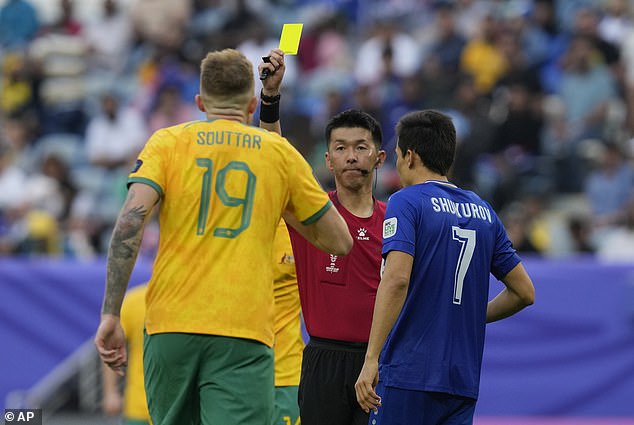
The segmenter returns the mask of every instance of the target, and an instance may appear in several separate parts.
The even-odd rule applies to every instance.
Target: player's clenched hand
[[[374,390],[378,381],[378,360],[366,360],[355,384],[356,397],[358,402],[362,409],[367,413],[371,410],[377,411],[378,408],[381,404],[381,400]]]
[[[125,335],[118,317],[111,314],[104,314],[102,318],[95,337],[95,345],[102,361],[122,377],[123,377],[127,363],[127,353]]]
[[[279,49],[273,49],[269,51],[268,56],[270,63],[261,62],[258,67],[258,70],[261,75],[264,69],[268,69],[269,73],[268,77],[262,81],[264,95],[273,96],[279,94],[281,84],[285,70],[284,57],[284,53]]]

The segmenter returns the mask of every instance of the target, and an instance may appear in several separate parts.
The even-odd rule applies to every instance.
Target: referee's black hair
[[[447,176],[454,159],[456,147],[456,131],[451,118],[444,114],[434,110],[422,110],[408,113],[400,119],[396,126],[397,142],[403,156],[410,150],[417,154],[428,169],[443,176]]]
[[[336,115],[330,119],[326,126],[325,132],[326,143],[328,147],[330,143],[330,137],[333,130],[339,128],[360,128],[367,129],[371,133],[373,141],[377,149],[380,150],[382,142],[382,132],[381,127],[377,120],[367,113],[363,111],[354,109],[349,109]]]

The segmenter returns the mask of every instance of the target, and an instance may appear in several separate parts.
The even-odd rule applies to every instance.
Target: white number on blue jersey
[[[461,246],[460,252],[455,272],[454,283],[453,303],[459,305],[461,302],[464,280],[471,261],[472,259],[476,244],[476,230],[464,229],[456,226],[452,226],[452,233],[453,239],[459,242]]]

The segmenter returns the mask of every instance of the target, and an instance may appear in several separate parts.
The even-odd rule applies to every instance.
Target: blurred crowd
[[[310,161],[325,188],[334,186],[323,164],[325,122],[334,114],[350,107],[366,110],[382,123],[388,163],[377,175],[376,196],[384,200],[400,186],[394,168],[394,126],[399,117],[411,110],[434,107],[452,116],[458,132],[458,151],[451,179],[458,185],[475,190],[498,210],[519,252],[549,256],[595,253],[604,258],[634,259],[634,9],[627,0],[99,0],[99,7],[87,18],[78,19],[74,0],[56,0],[56,17],[44,21],[35,0],[3,0],[0,11],[0,255],[57,255],[85,258],[103,254],[126,191],[125,180],[143,144],[155,129],[202,117],[192,101],[198,89],[198,65],[208,50],[236,47],[256,64],[269,49],[277,46],[283,22],[305,23],[298,56],[288,56],[281,106],[283,132]],[[145,233],[143,255],[153,255],[159,234],[155,220]]]

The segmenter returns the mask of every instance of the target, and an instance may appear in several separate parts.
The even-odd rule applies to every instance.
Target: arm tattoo
[[[135,194],[131,193],[129,198],[116,223],[110,244],[107,262],[107,280],[102,313],[119,314],[121,306],[136,259],[142,238],[145,221],[148,211],[142,206],[129,206]]]

